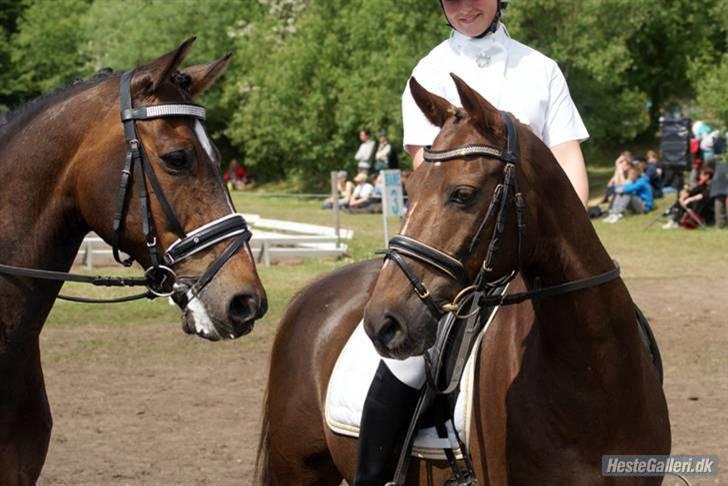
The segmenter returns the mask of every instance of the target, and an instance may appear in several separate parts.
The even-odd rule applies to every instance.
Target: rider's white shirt
[[[454,82],[449,75],[452,71],[499,109],[509,111],[525,124],[547,145],[551,147],[565,142],[586,140],[589,135],[570,95],[564,76],[556,63],[542,54],[510,38],[502,25],[496,32],[481,39],[473,39],[454,31],[450,38],[436,47],[417,64],[412,74],[428,91],[443,97],[455,105],[462,106]],[[404,145],[430,146],[440,130],[428,121],[414,101],[407,84],[403,96]],[[421,388],[425,380],[425,364],[422,356],[415,356],[401,361],[392,359],[382,358],[395,376],[404,383],[415,388]]]
[[[533,49],[510,38],[502,24],[496,32],[481,39],[474,39],[453,31],[451,37],[437,46],[418,63],[412,74],[422,86],[431,92],[445,98],[454,105],[462,106],[454,83],[449,73],[455,73],[497,108],[511,112],[526,125],[549,147],[570,141],[582,141],[590,137],[572,100],[564,77],[556,62]],[[402,99],[404,134],[404,145],[431,145],[439,130],[428,121],[416,105],[407,84]]]

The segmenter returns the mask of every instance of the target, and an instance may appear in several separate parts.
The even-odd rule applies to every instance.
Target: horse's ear
[[[491,132],[497,127],[501,127],[502,118],[498,110],[482,96],[468,85],[460,78],[456,75],[452,73],[450,75],[454,81],[460,97],[463,107],[471,117],[484,132]]]
[[[195,97],[205,92],[217,79],[225,70],[233,53],[229,53],[221,58],[211,63],[195,65],[184,69],[183,72],[191,77],[190,96]]]
[[[434,125],[438,127],[442,127],[447,119],[455,113],[456,109],[449,101],[428,91],[423,87],[419,83],[413,76],[409,82],[410,91],[417,105],[429,121]]]
[[[164,55],[152,62],[136,69],[136,73],[134,77],[134,87],[136,92],[144,91],[147,94],[154,94],[174,72],[176,72],[182,62],[185,58],[196,37],[191,37],[184,42],[176,49]]]

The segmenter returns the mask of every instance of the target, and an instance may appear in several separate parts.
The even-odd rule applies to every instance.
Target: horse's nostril
[[[399,326],[396,320],[390,317],[386,317],[383,324],[380,329],[377,335],[377,338],[381,345],[385,347],[388,347],[401,331]]]
[[[235,323],[247,323],[256,318],[259,311],[259,306],[255,297],[249,294],[239,294],[231,299],[228,310],[228,314],[231,321]]]

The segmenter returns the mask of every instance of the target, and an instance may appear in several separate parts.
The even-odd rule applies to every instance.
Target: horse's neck
[[[616,347],[632,347],[638,344],[635,315],[631,299],[621,278],[593,287],[539,300],[533,305],[544,349],[568,366],[581,366],[586,362],[592,362],[601,355],[616,351]],[[541,234],[553,235],[539,240],[538,248],[532,251],[532,259],[523,270],[524,278],[530,288],[551,286],[596,276],[614,269],[614,264],[599,240],[587,217],[575,211],[573,215],[562,214],[562,219],[545,217],[542,224],[553,224],[553,228],[540,228]]]
[[[60,99],[52,99],[32,113],[23,115],[4,129],[0,149],[0,219],[2,226],[0,233],[0,263],[22,267],[66,271],[70,268],[83,238],[88,229],[79,214],[76,198],[76,187],[78,176],[72,162],[81,148],[85,135],[103,107],[98,106],[93,86],[86,90],[80,90]],[[0,295],[5,311],[0,318],[0,355],[4,344],[39,331],[61,286],[60,282],[35,279],[21,279],[0,274]]]
[[[3,229],[0,235],[2,263],[67,270],[86,230],[78,214],[76,200],[76,188],[77,174],[72,162],[101,107],[96,95],[97,85],[56,100],[52,100],[30,116],[23,117],[6,131],[0,152],[0,179],[4,187],[0,193],[0,212]]]

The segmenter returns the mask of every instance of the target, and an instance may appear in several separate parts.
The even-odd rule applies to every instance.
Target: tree
[[[237,106],[227,133],[234,144],[244,150],[246,163],[254,167],[256,174],[265,179],[294,178],[307,187],[324,187],[329,171],[343,168],[354,170],[353,156],[358,144],[357,134],[361,128],[386,129],[393,134],[401,133],[400,97],[407,79],[417,60],[447,34],[438,6],[432,2],[425,9],[419,0],[404,0],[396,3],[389,0],[311,0],[291,23],[268,15],[255,24],[247,25],[240,37],[236,52],[241,60],[233,75],[237,82],[226,86],[225,98],[228,104]]]
[[[640,0],[635,3],[639,28],[631,34],[628,40],[629,53],[634,62],[626,74],[628,83],[646,93],[651,101],[651,125],[655,127],[660,110],[676,103],[686,103],[695,98],[697,79],[694,72],[696,63],[702,63],[701,59],[709,59],[708,64],[720,59],[718,52],[725,50],[725,27],[720,34],[721,24],[715,21],[719,13],[718,4],[723,3],[723,8],[728,8],[725,0],[705,0],[698,2],[691,0]]]
[[[728,126],[728,54],[725,49],[728,44],[728,0],[719,0],[710,13],[713,20],[712,26],[716,31],[715,49],[707,49],[703,56],[692,65],[691,77],[696,87],[697,101],[705,115],[709,118],[714,118],[721,122],[724,126]]]
[[[24,0],[22,7],[22,14],[17,20],[17,32],[11,35],[9,46],[11,64],[13,91],[22,93],[28,98],[64,85],[86,74],[84,69],[85,60],[78,50],[83,38],[78,26],[90,3],[84,0]]]
[[[515,38],[540,51],[557,61],[568,81],[572,95],[589,130],[592,140],[602,144],[631,140],[649,125],[648,113],[645,108],[648,98],[646,92],[628,82],[628,74],[634,65],[628,43],[630,37],[642,27],[640,6],[630,0],[530,0],[526,2],[515,2],[508,8],[506,21]]]
[[[236,30],[240,24],[244,24],[260,15],[262,8],[257,0],[177,0],[173,1],[157,0],[129,0],[122,2],[115,0],[95,0],[82,22],[82,30],[86,40],[83,48],[84,56],[87,60],[87,72],[93,72],[106,66],[116,70],[126,70],[147,62],[177,47],[186,39],[193,36],[198,37],[184,65],[209,62],[234,50]],[[227,74],[217,82],[217,86],[197,101],[205,105],[208,110],[207,130],[226,157],[232,152],[224,131],[235,107],[227,106],[221,102],[222,90],[221,85],[236,82]],[[235,65],[240,62],[238,56],[233,56],[231,63]]]

